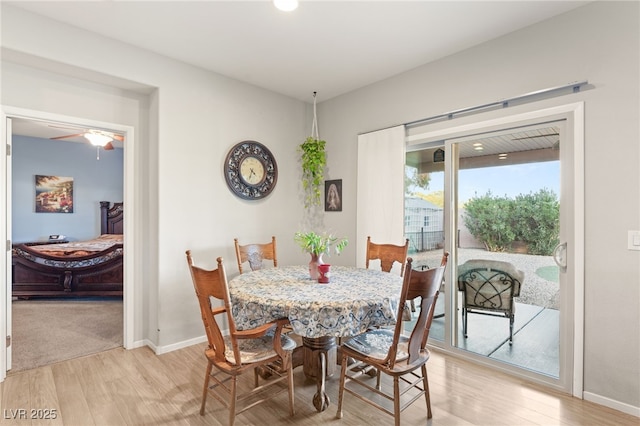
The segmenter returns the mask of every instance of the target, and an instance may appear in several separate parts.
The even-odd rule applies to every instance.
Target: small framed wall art
[[[332,211],[337,212],[342,211],[342,178],[337,180],[329,180],[325,181],[325,211]]]
[[[35,209],[36,213],[73,213],[73,177],[35,175]]]

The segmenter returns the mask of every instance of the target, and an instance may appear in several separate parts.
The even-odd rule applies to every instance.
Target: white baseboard
[[[130,347],[125,347],[125,349],[133,349],[145,346],[149,346],[149,347],[153,348],[153,345],[151,341],[144,339],[146,340],[134,341],[132,346]]]
[[[124,349],[133,349],[142,347],[147,346],[151,348],[154,352],[155,354],[156,348],[155,344],[151,341],[147,339],[143,339],[145,340],[134,341],[133,346]]]
[[[170,352],[187,347],[205,342],[207,342],[207,338],[205,334],[197,337],[172,344],[164,346],[159,346],[155,345],[151,340],[145,339],[141,341],[135,341],[133,347],[125,349],[131,349],[146,346],[150,347],[156,355],[158,355]],[[221,331],[224,336],[228,335],[228,330],[226,329]]]
[[[624,403],[592,393],[588,392],[583,392],[583,398],[588,401],[596,403],[637,417],[640,417],[640,407],[633,406],[629,404]]]
[[[162,346],[153,346],[149,345],[154,351],[158,355],[170,352],[197,344],[199,344],[207,341],[206,335],[198,337],[179,342],[170,345]]]

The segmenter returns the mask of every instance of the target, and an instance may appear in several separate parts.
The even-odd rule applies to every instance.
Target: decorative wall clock
[[[277,166],[276,161],[269,149],[259,142],[247,140],[239,143],[232,147],[227,156],[224,165],[224,173],[227,184],[232,192],[239,197],[248,200],[255,200],[265,198],[275,187],[277,180]]]

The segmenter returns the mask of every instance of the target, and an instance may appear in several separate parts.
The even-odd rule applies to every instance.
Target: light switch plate
[[[631,250],[636,250],[640,251],[640,231],[629,230],[628,233],[628,249]]]

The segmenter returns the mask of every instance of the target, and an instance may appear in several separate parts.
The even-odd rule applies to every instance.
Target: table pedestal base
[[[317,387],[317,391],[313,398],[313,403],[318,412],[323,411],[328,408],[330,401],[325,389],[325,385],[326,377],[332,376],[336,371],[337,354],[336,337],[307,338],[303,337],[303,353],[304,361],[303,365],[305,376],[316,379]]]

